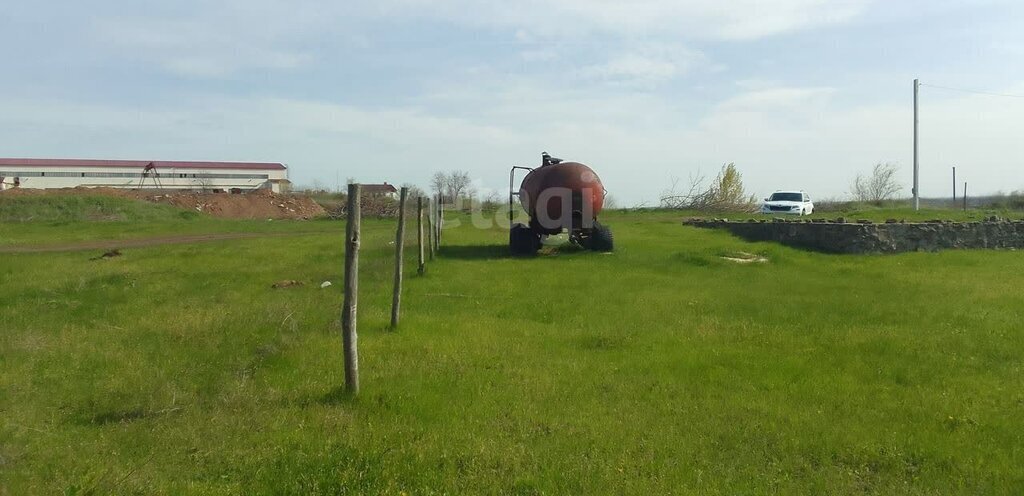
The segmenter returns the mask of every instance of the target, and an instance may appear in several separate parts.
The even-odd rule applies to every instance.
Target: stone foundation
[[[981,222],[966,222],[934,221],[914,223],[892,220],[882,223],[859,220],[852,223],[842,218],[834,220],[791,220],[776,218],[762,220],[732,221],[721,219],[688,219],[683,224],[699,227],[725,229],[747,241],[774,241],[785,245],[832,253],[893,253],[915,251],[935,251],[945,249],[1011,249],[1024,248],[1024,221],[1006,221],[993,217]]]

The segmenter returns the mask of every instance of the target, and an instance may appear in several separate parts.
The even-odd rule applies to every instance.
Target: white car
[[[767,198],[761,208],[761,214],[781,214],[804,215],[811,215],[814,210],[814,205],[808,194],[801,191],[777,191]]]

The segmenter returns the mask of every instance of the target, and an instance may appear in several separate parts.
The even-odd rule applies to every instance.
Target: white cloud
[[[204,2],[184,0],[167,14],[146,5],[128,5],[116,15],[87,12],[95,36],[118,53],[141,62],[154,62],[173,74],[198,77],[225,77],[246,69],[289,69],[310,64],[316,57],[310,47],[320,46],[325,39],[343,39],[355,43],[373,34],[364,28],[375,23],[425,19],[473,29],[509,30],[521,44],[543,44],[555,39],[572,40],[614,37],[631,38],[668,38],[678,42],[697,40],[748,40],[848,21],[860,15],[870,0],[734,0],[727,2],[708,2],[701,0],[525,0],[513,3],[502,0],[381,0],[371,3],[334,2],[326,0],[295,2],[267,0]],[[604,67],[592,67],[593,74],[612,79],[631,77],[664,79],[686,69],[676,60],[643,53],[623,53],[607,61]],[[549,60],[553,53],[542,47],[522,52],[526,60]]]
[[[606,62],[585,67],[580,70],[581,75],[587,79],[630,86],[652,87],[686,74],[694,65],[704,62],[705,58],[701,53],[681,46],[658,43],[646,43],[644,44],[633,44],[610,55]]]
[[[332,25],[330,17],[323,17],[299,4],[294,5],[274,0],[195,2],[185,0],[169,13],[147,6],[128,5],[117,14],[88,13],[84,16],[94,38],[99,41],[100,50],[141,63],[155,64],[166,71],[180,76],[210,78],[223,78],[245,70],[287,70],[312,64],[316,58],[308,45]]]
[[[520,56],[524,61],[531,62],[546,62],[558,59],[560,56],[557,50],[549,48],[543,48],[541,49],[531,49],[520,52]]]
[[[743,93],[732,97],[719,105],[719,110],[749,110],[766,111],[779,109],[793,111],[811,104],[819,103],[836,91],[832,88],[775,87]]]
[[[293,53],[269,50],[267,51],[254,51],[244,56],[237,54],[228,57],[210,53],[185,53],[169,55],[161,61],[161,66],[169,72],[188,77],[217,78],[227,77],[246,69],[287,69],[296,68],[310,63],[313,59],[312,54]]]
[[[584,75],[599,79],[617,81],[621,80],[647,82],[662,82],[670,79],[678,73],[680,69],[675,63],[667,60],[654,58],[634,53],[630,53],[614,57],[607,62],[599,65],[585,67],[583,71]]]
[[[770,2],[758,0],[738,0],[711,2],[700,0],[637,0],[626,2],[618,0],[525,0],[513,3],[500,0],[383,0],[375,4],[388,15],[428,17],[471,26],[517,29],[519,39],[544,39],[569,37],[596,33],[630,35],[672,34],[687,39],[718,39],[747,40],[847,21],[856,17],[864,11],[870,0],[777,0]]]
[[[538,45],[521,52],[525,61],[549,61],[558,55],[546,45],[552,40],[586,41],[597,39],[666,39],[677,45],[697,40],[747,40],[848,21],[860,15],[870,0],[800,0],[707,2],[702,0],[639,0],[627,3],[616,0],[527,0],[511,3],[501,0],[381,0],[371,3],[334,2],[327,0],[288,1],[268,0],[201,2],[197,0],[182,0],[173,7],[157,8],[149,4],[125,4],[122,9],[83,9],[81,18],[100,42],[99,49],[143,64],[153,63],[174,75],[203,78],[224,78],[246,70],[285,70],[312,65],[327,39],[353,44],[366,41],[376,23],[428,20],[473,29],[508,30],[521,45]],[[613,54],[605,63],[588,68],[590,76],[607,80],[662,81],[687,70],[686,57],[637,51]]]

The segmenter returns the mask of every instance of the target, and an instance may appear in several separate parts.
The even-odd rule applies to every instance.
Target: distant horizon
[[[134,162],[228,164],[280,164],[288,170],[290,176],[293,171],[292,167],[286,162],[226,160],[219,161],[205,160],[185,160],[163,159],[145,160],[118,158],[70,157],[0,157],[0,164],[6,161],[28,160],[35,161],[83,161],[106,162]],[[759,200],[764,196],[776,191],[804,191],[811,195],[814,201],[837,201],[841,202],[856,201],[848,191],[840,195],[820,196],[811,191],[789,188],[776,189],[762,193],[751,193],[748,185],[747,191]],[[293,181],[295,191],[324,189],[334,192],[344,192],[344,186],[347,182],[333,186],[323,179],[315,178],[311,183],[298,183]],[[1019,193],[1024,195],[1024,188],[992,191],[974,195],[968,190],[969,201],[973,198],[983,199],[990,198],[1007,197]],[[430,191],[429,184],[416,184],[386,180],[377,182],[360,180],[360,184],[393,184],[399,186],[410,184],[426,191]],[[944,197],[940,196],[921,196],[920,201],[925,202],[951,201],[952,195]],[[657,204],[632,204],[616,208],[634,208],[657,207]],[[912,201],[913,197],[908,192],[907,196],[898,196],[886,201]],[[486,189],[477,196],[485,196],[493,191],[498,195],[503,192]],[[962,198],[962,189],[957,190],[957,200]],[[475,184],[481,183],[478,178],[473,177]],[[609,190],[609,196],[618,200]]]

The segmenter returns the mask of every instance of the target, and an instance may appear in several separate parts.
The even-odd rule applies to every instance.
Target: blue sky
[[[683,184],[697,172],[711,176],[724,162],[736,162],[750,190],[760,196],[780,188],[803,188],[819,198],[846,196],[852,178],[881,160],[898,163],[908,195],[911,175],[911,81],[918,76],[925,84],[1024,95],[1024,7],[1016,1],[931,2],[850,0],[700,1],[523,0],[519,2],[448,0],[382,0],[372,3],[184,0],[176,2],[110,1],[7,4],[0,15],[0,51],[7,77],[0,78],[0,156],[279,161],[288,164],[296,184],[334,187],[337,180],[425,184],[435,170],[468,169],[480,190],[503,191],[509,165],[537,163],[541,151],[592,165],[620,205],[653,204],[675,177]],[[979,193],[1024,189],[1023,99],[963,93],[926,86],[922,88],[922,191],[925,196],[948,195],[950,165]]]

